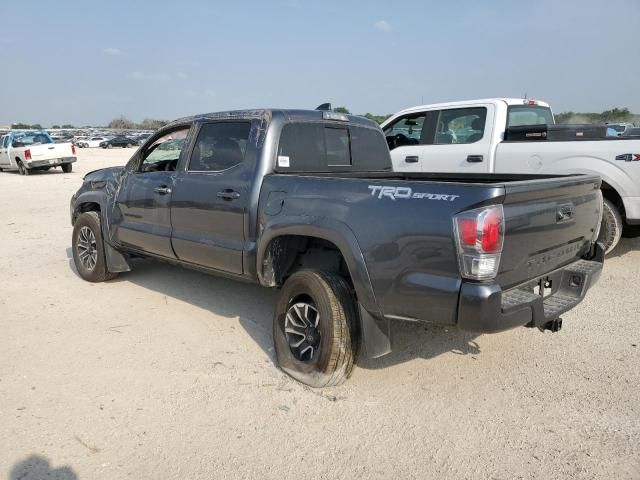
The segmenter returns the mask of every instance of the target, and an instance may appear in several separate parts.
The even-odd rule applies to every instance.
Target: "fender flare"
[[[112,245],[110,231],[110,223],[108,218],[107,203],[107,194],[103,191],[87,191],[76,197],[73,203],[72,220],[74,224],[78,213],[78,207],[83,204],[88,203],[98,204],[100,208],[101,227],[103,236],[103,241],[105,252],[105,260],[107,265],[107,269],[111,272],[123,272],[130,271],[131,269],[125,256],[121,253]]]
[[[278,237],[288,235],[306,236],[324,239],[336,245],[346,262],[358,299],[358,306],[362,336],[367,356],[373,358],[388,354],[391,350],[391,336],[390,321],[384,317],[377,302],[367,267],[361,249],[353,232],[346,224],[326,218],[303,216],[279,218],[266,223],[261,229],[263,233],[259,238],[257,252],[257,274],[261,285],[267,285],[263,272],[264,260],[271,242]]]

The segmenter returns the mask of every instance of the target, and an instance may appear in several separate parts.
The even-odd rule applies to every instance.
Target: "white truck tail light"
[[[32,159],[32,155],[31,154],[30,149],[26,149],[25,148],[24,153],[25,160],[30,160]]]
[[[598,222],[596,227],[592,238],[592,242],[596,242],[599,236],[601,228],[603,217],[603,213],[604,207],[602,191],[599,188],[598,193],[599,197],[598,212]]]
[[[76,153],[76,149],[74,144],[71,145],[72,153],[74,156]]]
[[[457,250],[460,273],[463,277],[476,280],[481,280],[494,278],[498,272],[504,237],[504,214],[502,205],[493,205],[460,213],[454,217],[454,234]]]

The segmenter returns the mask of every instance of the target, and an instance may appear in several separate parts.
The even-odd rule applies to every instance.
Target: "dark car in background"
[[[128,137],[120,135],[104,141],[100,143],[100,148],[106,148],[123,147],[123,148],[135,146],[137,142]]]
[[[640,127],[631,127],[633,128],[629,128],[620,136],[625,137],[632,137],[636,138],[640,137]]]

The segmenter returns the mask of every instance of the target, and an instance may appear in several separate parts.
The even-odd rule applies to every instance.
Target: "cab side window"
[[[423,129],[426,116],[426,112],[422,112],[401,117],[389,125],[385,127],[384,132],[390,150],[401,146],[412,145],[416,145],[424,143],[423,134]]]
[[[218,172],[226,170],[240,164],[244,159],[251,128],[251,122],[218,122],[203,125],[199,132],[189,164],[188,171],[193,172]]]
[[[175,171],[181,154],[184,148],[186,140],[190,127],[185,127],[180,129],[170,132],[156,139],[144,152],[142,161],[139,170],[141,172],[168,171]]]
[[[448,144],[467,144],[474,143],[482,139],[484,135],[487,111],[485,107],[477,107],[473,108],[450,109],[441,111],[438,120],[435,141],[434,143],[439,145]]]

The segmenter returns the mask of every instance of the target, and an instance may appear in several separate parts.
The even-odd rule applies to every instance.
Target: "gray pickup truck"
[[[92,171],[71,200],[73,258],[79,275],[90,282],[104,281],[129,270],[132,256],[150,257],[212,273],[281,289],[273,318],[273,336],[278,364],[292,377],[314,388],[339,384],[350,375],[361,343],[367,356],[376,357],[391,352],[391,324],[395,321],[430,322],[475,332],[497,332],[520,326],[557,331],[561,326],[560,315],[578,304],[600,275],[604,256],[602,245],[596,242],[603,208],[599,177],[584,175],[451,174],[393,173],[385,137],[377,125],[363,118],[328,111],[258,110],[207,114],[176,120],[150,137],[125,166]]]

